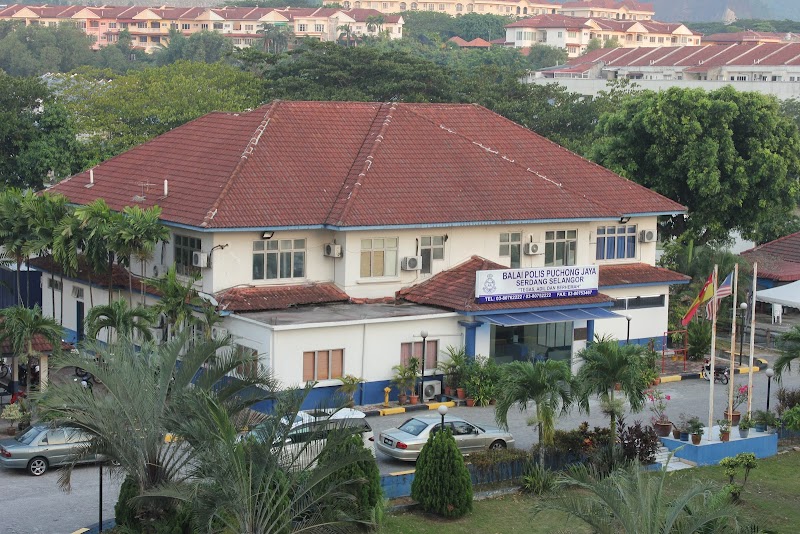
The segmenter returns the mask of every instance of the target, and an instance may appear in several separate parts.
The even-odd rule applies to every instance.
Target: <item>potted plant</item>
[[[758,410],[753,413],[752,420],[754,424],[755,430],[757,432],[766,432],[766,419],[767,418],[765,410]]]
[[[666,402],[670,400],[670,395],[665,395],[659,390],[650,390],[646,392],[646,397],[649,403],[649,409],[654,415],[652,422],[655,430],[659,437],[664,437],[668,436],[672,427],[673,426],[665,412],[666,408]]]
[[[348,374],[339,378],[342,384],[338,389],[341,393],[347,397],[348,401],[348,407],[352,407],[355,405],[354,400],[354,395],[363,379],[350,374]]]
[[[469,361],[464,347],[458,348],[449,345],[445,351],[447,358],[440,360],[436,368],[445,376],[445,395],[450,396],[455,392],[461,399],[465,398],[465,393],[463,385],[465,370]]]
[[[19,402],[7,405],[4,409],[1,416],[3,419],[8,420],[10,424],[7,430],[7,435],[14,435],[16,432],[15,423],[19,421],[23,418],[23,412]]]
[[[685,414],[681,414],[679,418],[679,422],[677,426],[679,433],[679,440],[681,441],[688,442],[690,434],[689,431],[689,424],[688,426],[689,417]]]
[[[395,375],[392,381],[398,388],[398,401],[401,406],[406,403],[408,396],[408,392],[411,392],[412,400],[415,395],[418,401],[418,395],[415,394],[414,390],[419,372],[419,358],[411,357],[406,365],[401,364],[397,365],[392,368],[395,373]]]
[[[724,413],[725,418],[730,419],[732,426],[738,426],[740,419],[741,413],[736,409],[749,398],[749,390],[748,386],[744,385],[736,389],[733,399],[732,410],[729,414],[727,408]]]
[[[731,425],[729,419],[722,419],[717,421],[719,428],[720,436],[720,440],[724,442],[728,442],[730,438],[730,433]]]
[[[698,417],[693,417],[687,421],[687,426],[688,430],[691,436],[691,440],[694,445],[699,445],[701,441],[702,436],[704,432],[704,427],[702,423]]]
[[[752,429],[753,423],[749,415],[745,414],[740,420],[738,426],[740,438],[748,438],[750,427]]]
[[[780,420],[776,414],[770,411],[766,411],[764,417],[766,425],[766,431],[770,434],[774,434],[780,424]]]

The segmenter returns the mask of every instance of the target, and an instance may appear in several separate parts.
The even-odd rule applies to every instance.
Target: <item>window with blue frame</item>
[[[602,226],[597,228],[596,243],[596,260],[627,259],[636,257],[637,229],[636,225],[615,225],[611,226]]]

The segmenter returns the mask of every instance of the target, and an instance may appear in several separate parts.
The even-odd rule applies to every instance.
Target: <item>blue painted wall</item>
[[[33,270],[29,272],[23,268],[20,272],[20,292],[26,306],[31,308],[37,304],[41,307],[42,301],[41,272]],[[0,308],[5,308],[19,304],[18,303],[16,288],[16,271],[6,268],[0,267]]]
[[[723,458],[746,452],[754,453],[757,458],[766,458],[777,454],[778,435],[761,432],[755,432],[751,429],[749,437],[745,439],[733,439],[728,442],[713,441],[709,443],[704,435],[701,445],[695,445],[670,438],[660,438],[665,447],[671,451],[678,449],[674,455],[678,458],[684,459],[699,466],[712,465],[717,465]],[[739,432],[734,428],[733,433]]]

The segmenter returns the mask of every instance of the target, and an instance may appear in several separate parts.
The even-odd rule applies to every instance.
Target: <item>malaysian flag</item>
[[[709,319],[713,319],[715,312],[714,302],[716,301],[716,308],[718,309],[720,300],[732,294],[732,288],[733,272],[731,272],[717,288],[717,292],[716,299],[713,298],[709,300],[706,306],[706,315]]]

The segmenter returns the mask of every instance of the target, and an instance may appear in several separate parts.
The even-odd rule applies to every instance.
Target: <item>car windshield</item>
[[[30,445],[33,441],[41,432],[43,428],[37,427],[30,427],[27,431],[15,437],[16,441],[26,445]]]
[[[412,418],[403,423],[398,429],[412,435],[417,436],[426,428],[427,428],[428,424],[424,422],[417,419]]]

